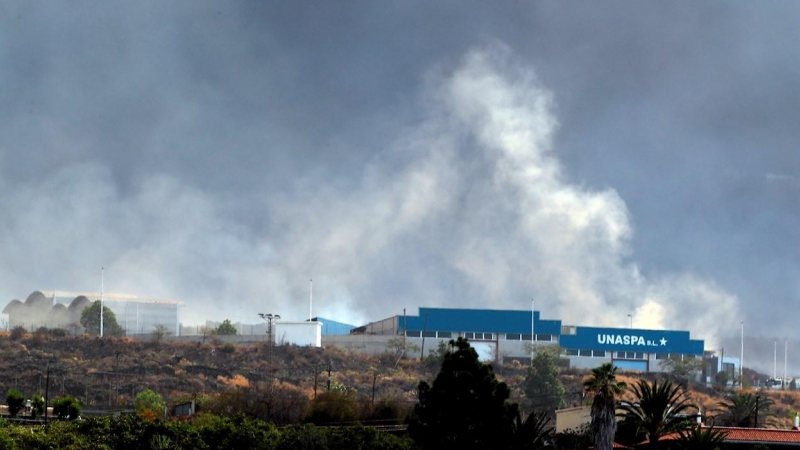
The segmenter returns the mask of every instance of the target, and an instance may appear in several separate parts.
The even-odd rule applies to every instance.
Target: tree
[[[586,391],[594,394],[591,411],[591,423],[590,427],[594,440],[595,450],[612,450],[614,437],[617,425],[616,418],[616,398],[626,389],[626,383],[616,380],[616,374],[617,368],[610,363],[606,363],[592,370],[591,376],[583,383]]]
[[[679,431],[679,438],[674,442],[679,450],[715,450],[723,448],[725,440],[727,436],[727,432],[715,429],[713,427],[705,428],[699,427],[692,427]]]
[[[6,404],[8,408],[9,415],[12,417],[16,417],[23,408],[25,404],[25,398],[16,388],[12,388],[7,391],[6,400]]]
[[[69,395],[65,395],[56,399],[53,403],[53,412],[58,418],[63,419],[74,420],[78,418],[82,409],[82,405],[76,398]]]
[[[657,380],[650,382],[640,379],[632,388],[636,403],[622,403],[621,408],[633,421],[637,426],[638,432],[646,434],[651,449],[657,450],[659,439],[665,435],[681,428],[688,421],[683,415],[689,408],[695,408],[680,386],[667,381],[661,383]]]
[[[727,401],[719,402],[722,412],[715,417],[715,424],[719,426],[748,427],[756,427],[759,423],[763,424],[765,419],[770,415],[769,410],[773,403],[770,398],[762,394],[743,393],[742,392],[730,394]]]
[[[80,323],[89,335],[96,336],[100,336],[100,301],[96,301],[84,309],[81,315]],[[115,314],[107,307],[103,306],[103,336],[111,336],[120,337],[124,335],[124,330],[117,322]]]
[[[526,395],[531,401],[532,408],[536,411],[542,411],[551,413],[555,410],[565,406],[565,389],[559,378],[559,372],[555,363],[557,356],[548,351],[539,351],[533,359],[525,380],[524,387],[524,391]]]
[[[511,446],[509,448],[515,450],[541,450],[552,446],[554,437],[554,429],[549,426],[549,419],[546,413],[531,412],[523,422],[521,419],[521,414],[518,412],[514,422]]]
[[[668,372],[680,380],[686,380],[688,382],[696,377],[698,373],[702,370],[703,361],[698,358],[684,357],[682,358],[676,357],[663,360],[660,365]]]
[[[427,356],[422,359],[424,368],[430,371],[434,371],[441,366],[444,361],[446,355],[451,352],[453,348],[449,344],[448,342],[443,341],[439,341],[436,349],[430,349]]]
[[[165,403],[161,395],[149,389],[145,389],[137,394],[134,400],[134,407],[138,415],[146,419],[152,420],[159,417],[162,417],[164,413]]]
[[[510,392],[506,384],[498,381],[491,366],[481,363],[477,353],[463,337],[449,343],[451,350],[445,354],[440,371],[431,385],[422,380],[418,386],[418,403],[414,408],[409,425],[409,435],[424,449],[456,448],[465,449],[507,448],[513,429],[513,422],[518,413],[517,404],[507,404]]]
[[[395,358],[399,358],[405,356],[406,352],[420,352],[420,347],[402,336],[397,336],[388,340],[386,346],[387,350],[393,353]]]
[[[216,328],[217,335],[237,335],[237,331],[234,325],[227,318]]]
[[[34,418],[44,415],[45,411],[45,400],[43,396],[37,394],[32,397],[31,405],[32,407],[31,412],[31,416]]]
[[[727,386],[730,379],[728,372],[724,371],[719,371],[715,376],[714,380],[714,384],[717,389],[725,389]]]
[[[153,335],[156,342],[161,342],[163,339],[165,337],[172,334],[170,330],[168,330],[166,326],[162,324],[158,324],[154,326]]]

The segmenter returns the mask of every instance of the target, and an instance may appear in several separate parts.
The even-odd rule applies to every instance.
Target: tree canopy
[[[549,351],[540,351],[535,356],[529,369],[525,380],[524,389],[526,395],[530,401],[531,406],[535,411],[552,413],[554,411],[565,406],[565,389],[559,378],[559,372],[555,362],[556,360],[556,355]]]
[[[216,329],[217,335],[237,335],[237,331],[235,327],[229,319],[225,319]]]
[[[25,401],[25,396],[16,389],[12,388],[7,391],[6,400],[6,404],[8,408],[9,415],[15,418],[24,407]]]
[[[498,381],[491,366],[480,362],[477,353],[464,338],[448,343],[453,350],[446,353],[439,372],[432,386],[422,380],[418,387],[419,403],[415,406],[409,427],[409,434],[424,449],[458,448],[466,449],[509,448],[508,441],[514,430],[514,421],[518,414],[517,405],[507,403],[510,391],[506,384]]]
[[[757,427],[759,423],[763,425],[765,421],[770,415],[770,408],[773,403],[772,399],[765,395],[758,393],[746,393],[738,392],[730,394],[727,400],[719,403],[719,406],[723,409],[721,413],[715,417],[715,424],[719,426],[750,427]]]
[[[657,380],[650,382],[643,380],[639,380],[631,388],[635,398],[635,403],[622,403],[621,408],[637,426],[639,432],[646,435],[652,450],[657,450],[660,437],[680,429],[687,421],[685,414],[688,410],[694,407],[680,386],[668,381],[661,382]]]
[[[695,377],[702,369],[703,361],[699,358],[686,357],[680,358],[676,357],[662,360],[661,365],[666,371],[680,380],[686,380],[687,383]]]
[[[145,389],[137,394],[134,400],[134,407],[137,414],[144,418],[154,419],[164,416],[164,409],[166,405],[161,395],[149,389]]]
[[[100,301],[96,301],[84,309],[81,315],[80,323],[89,335],[96,336],[100,336]],[[119,337],[123,336],[125,331],[117,322],[115,314],[107,307],[103,306],[103,335]]]
[[[75,397],[68,395],[57,398],[53,403],[53,413],[59,418],[63,419],[74,420],[78,418],[82,410],[82,405]]]

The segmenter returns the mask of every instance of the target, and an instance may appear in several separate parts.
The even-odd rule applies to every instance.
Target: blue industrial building
[[[420,307],[417,315],[398,315],[357,328],[352,332],[370,335],[404,335],[415,344],[425,346],[424,340],[446,340],[462,337],[468,338],[484,359],[515,359],[523,363],[530,362],[531,345],[559,345],[564,356],[570,360],[570,365],[576,367],[595,367],[605,362],[611,362],[623,369],[645,371],[661,371],[661,361],[669,359],[702,358],[704,347],[704,341],[692,339],[688,331],[634,329],[630,328],[609,328],[563,325],[560,320],[541,320],[539,311],[523,310],[496,310]],[[427,348],[435,348],[436,343],[430,343]]]
[[[325,336],[342,335],[346,335],[350,334],[353,329],[356,328],[354,325],[347,324],[329,319],[321,317],[315,317],[310,321],[314,321],[322,323],[322,335]]]

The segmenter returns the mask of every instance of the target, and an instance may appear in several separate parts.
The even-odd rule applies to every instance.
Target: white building
[[[42,326],[52,328],[68,328],[79,324],[81,314],[86,307],[102,299],[103,305],[114,313],[118,324],[124,329],[127,335],[150,334],[159,326],[176,335],[180,334],[179,319],[179,309],[183,304],[182,300],[143,298],[127,294],[83,292],[49,291],[35,291],[23,302],[13,299],[2,312],[8,314],[10,326],[20,325],[32,330]]]

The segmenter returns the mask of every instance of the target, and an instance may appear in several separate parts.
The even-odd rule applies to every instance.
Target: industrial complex
[[[408,355],[419,356],[427,349],[436,348],[439,342],[462,337],[467,338],[483,359],[504,362],[515,360],[527,365],[535,348],[558,345],[572,367],[593,368],[609,361],[622,369],[644,371],[662,371],[661,362],[668,359],[703,358],[705,342],[691,338],[689,331],[655,330],[628,328],[606,328],[565,325],[559,320],[542,320],[539,311],[525,310],[500,310],[420,307],[417,315],[397,315],[353,329],[347,336],[323,336],[323,343],[372,352],[385,351],[389,339],[399,336],[405,340]]]
[[[416,314],[399,314],[358,327],[320,317],[304,321],[276,320],[268,324],[248,325],[237,323],[238,341],[263,341],[267,336],[277,344],[333,346],[369,353],[382,353],[400,348],[407,357],[418,357],[452,339],[463,337],[469,340],[482,359],[505,363],[515,360],[522,364],[529,364],[534,350],[556,345],[572,367],[593,368],[609,361],[621,369],[648,372],[663,371],[662,362],[671,359],[704,358],[704,341],[691,338],[689,331],[624,328],[605,328],[586,326],[564,325],[561,320],[541,319],[539,311],[420,307]],[[6,321],[7,327],[22,326],[32,330],[42,326],[78,330],[81,313],[87,305],[102,298],[104,305],[114,312],[118,323],[128,336],[152,334],[156,328],[167,330],[176,338],[203,335],[200,326],[181,327],[179,311],[184,302],[168,299],[145,299],[133,295],[65,292],[59,291],[35,291],[25,301],[13,300],[5,307],[1,319]],[[738,370],[738,360],[727,358],[724,365],[719,360],[717,370]],[[204,329],[216,323],[209,322]]]

